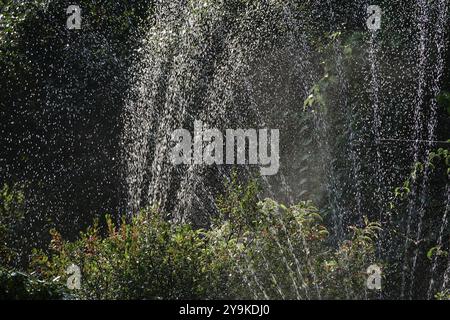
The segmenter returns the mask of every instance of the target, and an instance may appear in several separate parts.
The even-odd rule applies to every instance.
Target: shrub
[[[5,184],[1,190],[0,188],[0,266],[6,267],[9,266],[16,265],[21,255],[21,240],[18,231],[20,229],[20,225],[24,217],[24,195],[18,186],[11,187]]]
[[[57,284],[41,281],[30,275],[15,271],[9,271],[0,267],[0,300],[33,300],[56,299],[61,299],[69,297],[63,287],[57,285]]]
[[[329,241],[328,233],[318,209],[310,202],[302,202],[289,208],[270,199],[258,202],[254,201],[258,189],[251,183],[246,189],[232,182],[225,197],[219,201],[219,207],[227,219],[221,221],[222,225],[217,226],[210,232],[221,234],[222,239],[233,239],[238,245],[233,258],[235,271],[242,279],[240,293],[245,297],[280,299],[366,298],[366,269],[375,262],[375,239],[381,229],[379,224],[367,221],[364,228],[352,227],[353,235],[351,239],[340,244],[333,245]]]
[[[193,230],[189,225],[174,225],[163,220],[160,214],[153,210],[136,216],[129,224],[122,221],[120,226],[115,226],[110,217],[106,217],[108,229],[106,235],[102,237],[97,224],[81,235],[80,240],[72,243],[63,241],[59,233],[52,230],[51,257],[35,250],[33,265],[40,274],[48,279],[55,278],[66,279],[65,270],[72,263],[78,265],[82,270],[82,288],[79,293],[80,298],[90,299],[191,299],[219,297],[223,294],[216,285],[222,282],[216,278],[221,265],[214,258],[213,253],[208,246],[203,230]]]
[[[64,241],[58,232],[53,231],[49,255],[35,249],[32,265],[42,278],[59,282],[67,278],[66,270],[69,265],[76,264],[82,269],[82,285],[77,295],[83,299],[161,299],[282,298],[286,299],[303,298],[365,298],[365,270],[374,260],[374,248],[373,241],[379,229],[378,225],[369,222],[364,229],[354,228],[354,237],[335,248],[328,243],[328,232],[322,224],[322,217],[312,203],[304,202],[288,208],[269,199],[258,201],[256,195],[258,189],[256,185],[241,186],[233,182],[229,187],[229,192],[217,202],[221,215],[214,220],[209,230],[195,230],[189,225],[173,224],[164,220],[162,215],[155,210],[143,211],[128,223],[123,219],[120,225],[115,225],[109,216],[106,217],[107,230],[103,236],[97,222],[75,242]]]

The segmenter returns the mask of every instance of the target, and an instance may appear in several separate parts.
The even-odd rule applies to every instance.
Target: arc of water
[[[302,242],[302,243],[306,257],[306,261],[307,267],[315,285],[316,292],[318,296],[318,299],[321,299],[321,292],[319,286],[318,279],[315,271],[311,263],[310,258],[310,250],[303,232],[303,229],[300,223],[296,220],[296,223],[299,229],[300,235]]]
[[[358,152],[357,145],[358,147],[357,138],[357,134],[354,126],[356,123],[356,112],[353,108],[349,108],[349,113],[346,118],[349,119],[348,130],[350,132],[349,137],[349,156],[351,164],[352,164],[351,169],[355,191],[356,211],[358,218],[358,223],[363,224],[362,202],[361,169],[361,160]]]
[[[417,17],[419,29],[419,45],[418,84],[417,93],[415,101],[414,117],[415,141],[420,141],[422,134],[422,106],[424,101],[425,83],[427,58],[428,19],[428,5],[426,0],[417,0],[417,5],[419,9],[419,13]],[[416,210],[415,209],[416,184],[414,183],[411,187],[411,194],[408,206],[408,212],[406,224],[406,230],[403,259],[404,259],[402,270],[401,291],[401,298],[405,298],[406,282],[406,276],[408,269],[408,251],[410,244],[411,226],[413,215]],[[417,163],[419,159],[419,144],[415,142],[413,149],[414,154],[413,159],[414,163]]]
[[[437,63],[433,71],[432,98],[430,105],[430,118],[428,121],[428,140],[432,142],[435,138],[435,130],[437,122],[437,103],[436,98],[440,91],[440,82],[443,74],[444,68],[443,50],[445,50],[445,23],[447,20],[447,0],[440,0],[436,8],[437,12],[437,23],[434,24],[436,29],[434,33],[436,36],[434,43],[436,47],[437,51],[436,59]],[[425,204],[430,172],[429,166],[426,166],[422,183],[421,190],[419,213],[419,220],[416,238],[416,242],[419,242],[422,236],[423,219],[426,213]],[[415,271],[419,253],[419,247],[417,247],[414,254],[411,272],[411,286],[410,297],[412,293],[415,276]],[[428,143],[426,149],[426,155],[431,151],[432,143]]]
[[[249,280],[245,273],[241,267],[239,263],[236,264],[236,268],[237,268],[239,273],[252,294],[257,301],[259,298],[260,297],[256,294],[256,290],[253,289],[251,285]],[[234,258],[234,256],[230,249],[228,247],[227,249],[228,255],[232,258]],[[262,293],[265,294],[265,292]]]
[[[342,189],[337,180],[335,166],[336,162],[332,160],[331,165],[327,165],[325,169],[329,178],[327,182],[327,191],[332,209],[333,213],[333,222],[335,234],[338,240],[342,240],[345,233],[343,223],[344,225],[344,210],[341,205],[340,202],[342,198]],[[338,39],[333,44],[333,49],[335,54],[336,60],[335,59],[337,76],[339,80],[339,102],[346,107],[347,105],[347,85],[345,75],[343,68],[343,62],[342,53],[340,49],[340,39]],[[333,154],[327,138],[335,136],[329,133],[329,125],[326,119],[321,120],[323,136],[318,141],[325,141],[324,146],[325,155],[328,156]],[[327,0],[327,4],[329,8],[330,18],[330,22],[334,27],[336,24],[336,19],[334,9],[331,1]]]
[[[270,271],[270,269],[268,261],[266,257],[262,251],[261,254],[261,255],[263,259],[264,265],[265,270],[270,274],[272,281],[274,284],[276,288],[276,289],[280,296],[282,300],[284,300],[286,299],[280,286],[279,283],[276,278],[274,273]]]
[[[379,66],[377,57],[378,49],[376,35],[377,37],[376,31],[372,31],[370,44],[369,57],[371,64],[370,68],[371,76],[370,84],[371,88],[372,104],[373,118],[372,131],[375,137],[376,161],[376,176],[383,175],[381,164],[382,159],[379,141],[380,141],[381,137],[381,130],[382,124],[380,110],[380,99],[379,95],[380,87],[379,73],[378,72]],[[376,192],[378,206],[380,223],[383,219],[382,215],[383,213],[381,194],[381,183],[377,183]]]
[[[301,296],[297,282],[295,278],[295,274],[291,267],[286,258],[288,255],[283,248],[279,241],[279,235],[278,231],[273,228],[269,228],[271,233],[274,235],[275,242],[281,255],[281,257],[287,269],[293,285],[298,300],[300,300]],[[301,271],[300,270],[298,260],[290,244],[290,240],[289,238],[288,246],[290,254],[295,260],[298,274],[302,283],[302,287],[305,292],[306,298],[309,299],[309,295],[306,282],[305,282]],[[273,222],[266,216],[266,220],[269,224]],[[286,238],[288,235],[286,232]]]
[[[261,285],[259,280],[253,267],[253,262],[248,259],[247,255],[244,255],[247,262],[247,267],[250,272],[251,273],[258,288],[262,291],[264,296],[266,300],[270,300],[270,299],[265,290],[263,286]]]
[[[275,274],[270,270],[268,261],[263,252],[261,250],[261,255],[263,259],[263,265],[265,269],[269,274],[275,286],[277,291],[280,295],[282,299],[285,299],[285,295],[283,293],[278,281],[275,276]],[[251,272],[255,281],[255,283],[262,292],[266,299],[270,299],[269,298],[267,294],[261,285],[259,284],[260,282],[253,267],[253,269]],[[231,180],[228,174],[224,173],[224,169],[219,169],[220,173],[221,171],[224,178],[224,179],[228,181],[228,183],[231,183]],[[251,288],[248,278],[245,277],[244,279],[251,290]],[[243,277],[245,276],[242,270],[238,264],[238,266],[240,272]],[[247,257],[246,258],[247,264],[251,263]],[[232,254],[230,250],[228,250],[228,251],[230,255]]]

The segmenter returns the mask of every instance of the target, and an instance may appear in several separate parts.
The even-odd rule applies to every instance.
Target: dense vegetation
[[[360,9],[358,1],[345,1],[330,14],[327,1],[271,1],[269,5],[254,1],[232,0],[217,5],[223,16],[208,16],[208,6],[194,13],[206,21],[198,28],[212,33],[198,39],[214,59],[193,55],[210,82],[213,68],[227,58],[224,42],[251,43],[256,63],[279,63],[281,70],[269,68],[254,78],[268,78],[275,89],[267,94],[284,101],[282,95],[292,90],[281,85],[296,80],[276,76],[293,67],[266,48],[283,47],[291,34],[290,25],[273,23],[283,15],[284,4],[294,13],[289,19],[301,22],[306,39],[314,63],[309,76],[314,83],[306,97],[286,99],[289,110],[279,114],[274,126],[286,125],[291,132],[282,138],[291,161],[287,180],[296,192],[291,199],[285,195],[266,198],[261,180],[232,173],[214,197],[214,214],[204,211],[208,222],[197,225],[189,220],[172,223],[174,203],[163,207],[150,203],[138,212],[126,211],[123,167],[122,114],[133,84],[133,63],[141,53],[142,39],[155,25],[155,1],[76,1],[83,9],[83,32],[73,32],[66,29],[66,7],[74,1],[24,1],[0,0],[0,299],[224,299],[228,298],[317,299],[342,299],[399,298],[403,274],[415,284],[410,297],[448,298],[450,294],[449,234],[448,230],[450,159],[447,140],[450,136],[450,46],[442,47],[444,68],[439,86],[433,83],[436,73],[433,60],[441,51],[432,49],[424,78],[426,103],[436,103],[436,144],[419,145],[420,157],[411,156],[411,146],[404,144],[380,146],[377,134],[402,138],[401,131],[417,140],[424,136],[414,136],[414,120],[405,100],[415,100],[417,73],[405,55],[413,49],[404,39],[412,36],[414,27],[408,15],[416,13],[408,1],[378,1],[386,10],[385,27],[376,38],[383,53],[376,67],[387,74],[384,96],[377,103],[385,107],[379,122],[397,125],[383,127],[380,134],[372,117],[375,104],[367,86],[370,66],[364,65],[371,35],[365,32],[365,20],[356,14]],[[366,290],[367,268],[375,263],[383,270],[383,292]],[[82,269],[81,290],[67,290],[67,269],[73,263]],[[167,70],[185,48],[172,39],[167,48],[169,59]],[[193,89],[192,101],[210,92],[202,87]],[[156,98],[164,102],[168,95],[162,83]],[[300,140],[304,154],[289,153]],[[431,112],[427,110],[421,132],[426,132]],[[396,68],[413,69],[406,75],[398,76]],[[357,157],[363,165],[355,169],[352,157]],[[192,74],[184,69],[183,77],[188,83]],[[360,185],[353,184],[355,172],[360,176]],[[411,215],[413,204],[421,208],[416,215]],[[216,24],[228,32],[210,30]],[[273,183],[280,191],[287,182]],[[396,171],[395,177],[377,174]],[[313,158],[306,167],[300,159]],[[308,183],[299,177],[300,173],[309,177]],[[430,42],[437,41],[438,35],[430,35]],[[171,195],[177,192],[177,187],[170,186]],[[379,166],[381,157],[390,159]],[[428,191],[417,192],[425,184]],[[211,178],[213,186],[222,183]],[[320,127],[318,135],[311,127]],[[410,272],[410,263],[417,267]]]
[[[66,242],[57,231],[53,231],[49,256],[43,252],[34,252],[32,266],[43,279],[58,279],[64,283],[67,266],[73,263],[83,268],[83,286],[76,296],[86,299],[173,299],[270,298],[288,299],[309,298],[365,298],[368,294],[365,288],[366,274],[360,271],[375,261],[374,244],[380,228],[377,223],[369,223],[362,229],[354,228],[352,237],[333,250],[328,243],[329,234],[317,209],[309,203],[304,203],[288,208],[271,200],[256,201],[254,183],[247,187],[234,184],[230,188],[230,193],[220,201],[222,217],[216,219],[210,230],[194,230],[190,225],[174,225],[165,221],[159,213],[151,209],[144,211],[130,222],[115,226],[110,217],[106,217],[107,231],[102,234],[97,223],[75,242]]]

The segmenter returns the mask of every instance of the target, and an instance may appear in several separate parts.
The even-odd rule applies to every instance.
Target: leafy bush
[[[33,264],[40,274],[48,278],[66,278],[65,271],[70,264],[74,263],[82,269],[82,288],[78,296],[87,299],[175,299],[216,297],[222,294],[215,285],[220,283],[216,276],[217,264],[206,241],[202,230],[193,230],[189,225],[173,225],[163,220],[156,211],[139,214],[129,223],[122,222],[121,226],[115,226],[110,217],[106,217],[108,229],[106,235],[102,237],[97,224],[81,235],[80,240],[72,243],[63,241],[56,231],[52,231],[51,258],[36,250]]]
[[[15,264],[21,254],[21,246],[19,243],[20,240],[17,233],[19,228],[18,227],[24,217],[24,196],[19,187],[17,186],[9,187],[8,185],[4,185],[2,189],[0,189],[0,266],[11,266]]]
[[[441,292],[438,292],[435,296],[436,300],[450,300],[450,295],[449,290],[445,290]]]
[[[244,188],[232,182],[224,199],[219,201],[219,207],[225,218],[210,232],[219,236],[223,239],[233,239],[238,244],[237,251],[233,253],[235,264],[235,270],[242,278],[241,294],[245,297],[281,299],[362,298],[366,297],[366,270],[375,260],[375,240],[381,228],[378,224],[367,221],[364,228],[352,227],[353,235],[351,239],[335,247],[329,241],[329,232],[323,224],[323,218],[318,209],[309,202],[303,202],[289,208],[270,199],[255,203],[257,189],[253,183]]]
[[[379,229],[378,225],[369,223],[365,229],[354,228],[354,235],[352,239],[343,243],[336,249],[327,242],[328,232],[321,223],[322,218],[317,209],[307,202],[288,208],[272,200],[256,201],[257,186],[253,183],[245,187],[231,183],[229,192],[217,203],[222,216],[217,217],[209,230],[194,230],[190,225],[179,225],[164,221],[163,216],[155,210],[143,211],[128,223],[124,219],[119,226],[115,225],[109,216],[106,217],[107,230],[103,236],[97,222],[75,242],[64,241],[58,232],[53,230],[49,256],[41,251],[34,251],[33,266],[41,277],[59,282],[67,278],[66,270],[69,265],[76,264],[82,269],[81,290],[76,294],[83,299],[179,299],[244,298],[359,298],[365,296],[365,270],[374,260],[374,250],[373,241]]]
[[[0,268],[0,300],[32,300],[55,299],[61,299],[70,297],[65,292],[64,288],[56,284],[42,281],[24,273],[13,271],[7,271],[6,269]]]

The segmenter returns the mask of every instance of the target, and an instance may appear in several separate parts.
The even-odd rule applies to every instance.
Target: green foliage
[[[261,217],[258,226],[258,230],[254,232],[244,232],[242,236],[237,238],[243,249],[236,258],[237,265],[247,286],[244,296],[251,296],[254,291],[263,290],[256,298],[280,298],[284,299],[309,298],[327,298],[331,299],[348,298],[363,298],[366,277],[364,271],[373,261],[374,246],[373,241],[369,236],[372,230],[355,228],[355,233],[352,239],[341,244],[337,249],[333,249],[328,242],[328,232],[322,223],[322,218],[315,207],[311,203],[305,202],[289,208],[268,199],[259,204]],[[375,226],[369,225],[369,229]]]
[[[333,32],[327,36],[327,43],[322,45],[319,49],[321,56],[321,65],[323,76],[314,84],[310,90],[310,95],[304,101],[304,110],[318,110],[328,108],[334,108],[336,97],[333,96],[333,92],[342,80],[338,78],[342,76],[341,72],[347,72],[346,68],[352,69],[351,67],[355,60],[360,59],[361,54],[361,49],[364,45],[363,34],[356,32],[348,34],[344,34],[341,32]]]
[[[17,230],[20,223],[24,217],[24,196],[19,186],[8,187],[8,185],[4,185],[0,192],[0,266],[9,266],[14,262],[15,262],[20,254],[20,249],[17,244]]]
[[[327,73],[312,87],[310,95],[305,99],[304,104],[304,110],[312,109],[314,105],[321,107],[325,106],[325,102],[323,94],[323,91],[328,87],[330,80],[331,82],[330,77],[328,73]]]
[[[446,290],[439,292],[435,295],[435,299],[438,300],[450,300],[450,292],[447,288]]]
[[[58,299],[69,298],[63,287],[59,286],[56,284],[42,281],[24,273],[13,271],[7,271],[6,269],[0,268],[0,300],[39,300]]]
[[[222,280],[216,277],[221,267],[227,261],[216,261],[211,249],[207,244],[203,230],[193,230],[189,225],[174,225],[165,221],[156,211],[143,212],[128,223],[123,222],[117,227],[108,216],[106,218],[108,229],[105,236],[101,236],[97,223],[93,226],[77,241],[72,243],[63,241],[56,231],[52,231],[51,257],[46,256],[43,252],[35,251],[33,265],[42,277],[49,279],[58,279],[63,282],[67,277],[65,270],[72,263],[78,265],[82,270],[82,288],[78,295],[86,299],[165,299],[210,298],[219,297],[223,294],[220,287]]]
[[[448,252],[444,250],[442,250],[441,246],[436,246],[429,249],[429,251],[427,253],[427,258],[432,261],[433,257],[437,257],[444,256],[444,257],[448,256]]]
[[[6,37],[10,37],[17,34],[19,30],[18,27],[32,12],[37,10],[38,8],[42,8],[45,2],[44,0],[23,1],[5,0],[0,0],[0,8],[1,12],[0,17],[0,43],[4,45],[3,41]]]
[[[179,299],[246,298],[362,298],[365,291],[365,270],[374,260],[374,241],[379,230],[379,225],[367,222],[366,228],[353,228],[353,237],[335,249],[327,242],[328,232],[322,223],[322,218],[317,209],[308,201],[289,208],[270,199],[258,202],[256,195],[258,188],[254,182],[246,186],[238,184],[236,177],[229,183],[227,193],[217,202],[221,215],[215,219],[209,230],[194,230],[189,225],[173,224],[163,220],[162,215],[155,210],[144,211],[127,223],[124,219],[118,227],[113,223],[110,217],[106,216],[107,232],[103,235],[96,223],[75,242],[64,241],[58,232],[53,230],[49,256],[42,251],[35,250],[32,266],[42,278],[59,282],[67,280],[66,270],[69,265],[76,264],[82,269],[81,289],[76,295],[84,299]]]
[[[411,186],[426,170],[430,170],[434,171],[440,164],[443,167],[446,175],[448,178],[450,175],[450,150],[444,148],[440,148],[436,150],[429,153],[426,162],[416,162],[413,167],[409,176],[404,182],[402,186],[395,189],[395,196],[401,199],[405,198],[405,196],[409,194],[411,190]]]

